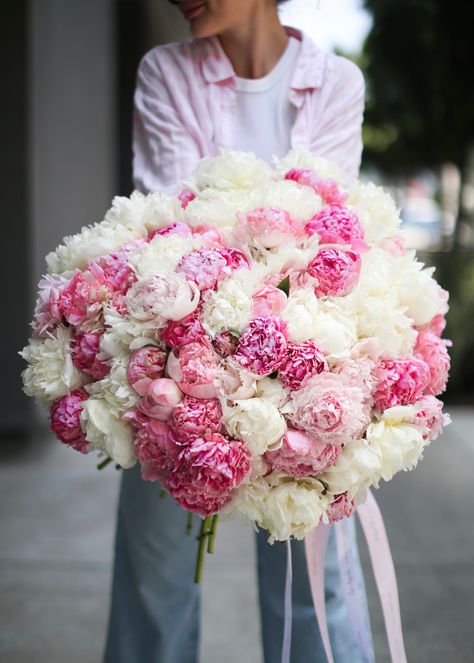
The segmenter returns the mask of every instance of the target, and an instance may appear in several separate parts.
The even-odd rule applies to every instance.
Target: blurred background
[[[44,256],[66,235],[102,218],[114,195],[131,193],[131,114],[135,72],[140,57],[153,45],[188,37],[187,24],[166,0],[4,0],[0,5],[2,93],[0,132],[3,227],[2,291],[5,303],[1,354],[2,378],[0,417],[0,514],[3,532],[0,543],[0,659],[9,663],[100,661],[107,612],[118,472],[96,473],[94,459],[79,457],[52,440],[44,417],[22,393],[20,375],[24,365],[17,353],[27,342],[38,280],[44,268]],[[364,71],[367,88],[362,175],[390,189],[400,209],[407,240],[426,264],[436,266],[436,278],[450,293],[447,336],[453,339],[451,377],[445,399],[454,422],[432,446],[415,474],[406,473],[376,493],[384,511],[398,574],[409,661],[437,663],[449,657],[457,663],[474,661],[474,636],[470,616],[474,607],[473,429],[474,425],[474,121],[474,4],[453,0],[292,0],[281,6],[282,23],[304,29],[320,46],[352,58]],[[216,557],[208,562],[205,581],[202,662],[260,660],[251,532],[236,523],[223,527]],[[368,570],[369,598],[379,661],[389,661],[379,607]],[[228,648],[239,632],[240,655]]]

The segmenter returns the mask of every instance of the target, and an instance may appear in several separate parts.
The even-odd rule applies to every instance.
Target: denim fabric
[[[119,502],[111,606],[104,663],[197,663],[199,652],[200,613],[200,587],[193,582],[196,554],[196,539],[186,535],[187,514],[168,497],[160,498],[160,484],[143,481],[136,467],[123,473]],[[258,579],[265,663],[280,663],[283,630],[284,590],[286,567],[286,544],[268,544],[264,533],[260,532],[257,537]],[[293,629],[291,663],[326,663],[314,611],[307,574],[303,542],[293,541],[292,545],[293,565]],[[354,639],[344,602],[338,570],[335,537],[331,532],[326,561],[326,602],[328,625],[333,648],[335,663],[361,663],[362,659]],[[359,580],[363,592],[363,581],[360,573]],[[195,521],[195,534],[199,525]]]

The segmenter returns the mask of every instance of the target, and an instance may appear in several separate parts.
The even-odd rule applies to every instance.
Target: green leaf
[[[277,288],[283,291],[287,296],[289,295],[290,283],[289,275],[288,275],[278,284]]]

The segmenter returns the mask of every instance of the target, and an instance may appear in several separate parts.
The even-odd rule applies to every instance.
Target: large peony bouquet
[[[190,178],[173,194],[160,192],[115,199],[103,222],[83,228],[46,257],[48,272],[40,281],[32,337],[22,354],[28,365],[23,374],[25,392],[50,408],[51,428],[60,441],[83,453],[98,451],[125,469],[139,462],[143,479],[157,481],[184,508],[204,518],[200,545],[214,529],[218,512],[238,514],[268,531],[270,541],[301,538],[321,522],[331,522],[350,515],[369,487],[415,467],[425,448],[448,421],[437,396],[444,391],[449,368],[448,341],[441,339],[448,297],[413,252],[405,249],[394,200],[378,186],[354,182],[346,189],[335,167],[306,153],[292,152],[271,167],[250,153],[223,151],[218,157],[202,159]]]

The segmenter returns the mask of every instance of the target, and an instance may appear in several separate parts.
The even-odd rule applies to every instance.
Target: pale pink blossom
[[[50,426],[52,431],[60,441],[67,445],[84,454],[88,454],[88,443],[81,428],[80,417],[84,404],[88,397],[88,393],[83,388],[72,391],[54,402],[50,409]]]
[[[161,341],[174,350],[178,351],[184,346],[188,344],[199,340],[206,334],[200,318],[200,308],[198,307],[191,313],[178,321],[170,320],[163,329],[160,334]]]
[[[421,359],[413,357],[406,357],[397,359],[383,359],[379,361],[374,369],[374,376],[376,383],[374,394],[374,408],[379,411],[383,411],[388,408],[400,405],[410,405],[421,399],[430,383],[430,373],[429,366]]]
[[[315,292],[317,296],[344,296],[350,293],[357,283],[360,274],[361,262],[360,256],[357,252],[350,250],[345,251],[337,248],[321,248],[308,265],[308,273],[318,281],[315,287]]]
[[[229,400],[236,400],[250,398],[255,395],[256,389],[256,379],[254,375],[245,369],[231,356],[221,363],[219,370],[220,390]]]
[[[265,459],[272,470],[278,471],[296,478],[301,478],[312,475],[318,475],[335,463],[341,452],[342,448],[336,445],[324,443],[300,431],[289,428],[284,436],[282,446],[276,450],[266,452]]]
[[[165,227],[153,230],[148,236],[148,241],[152,241],[156,236],[171,236],[169,235],[187,236],[192,234],[190,227],[186,224],[182,222],[177,221],[167,225]]]
[[[252,312],[253,316],[278,316],[283,310],[287,304],[287,296],[282,290],[277,287],[263,282],[252,294],[252,299],[253,305]]]
[[[178,456],[175,466],[163,482],[163,485],[170,493],[180,506],[204,517],[217,512],[231,499],[233,490],[239,485],[250,472],[249,454],[244,444],[238,440],[228,439],[217,433],[213,433],[201,438],[194,439],[188,446],[184,447]]]
[[[364,240],[364,232],[362,226],[356,213],[342,205],[334,205],[324,208],[313,216],[305,226],[305,230],[308,235],[318,234],[321,243],[340,244],[349,245],[355,250],[360,252],[368,250],[368,246]]]
[[[329,523],[336,522],[343,519],[343,518],[351,516],[355,509],[355,504],[353,500],[349,499],[347,492],[336,495],[333,501],[329,504],[325,514],[327,516]]]
[[[437,395],[445,391],[450,365],[450,358],[447,349],[451,342],[440,338],[435,334],[429,331],[423,331],[418,334],[414,350],[415,356],[425,361],[429,368],[430,374],[430,381],[425,393],[433,395]]]
[[[287,211],[277,208],[257,208],[249,212],[243,217],[238,217],[251,237],[255,238],[262,246],[269,249],[278,247],[303,236],[302,224],[299,220],[293,219]]]
[[[281,319],[268,316],[264,317],[257,316],[251,320],[248,326],[240,336],[238,347],[233,357],[240,365],[256,375],[270,375],[280,366],[285,358],[287,350],[287,332],[286,323]]]
[[[413,423],[420,428],[425,441],[435,440],[444,428],[450,421],[449,415],[443,413],[443,402],[431,395],[425,395],[416,405],[421,408],[414,417]]]
[[[192,230],[193,235],[197,235],[207,242],[208,244],[218,246],[222,246],[225,244],[222,232],[217,228],[206,224],[201,224],[194,227]]]
[[[169,425],[176,439],[187,443],[193,439],[204,436],[207,432],[216,433],[220,433],[223,431],[222,416],[222,409],[218,399],[200,399],[189,396],[184,396],[180,403],[174,408],[169,419]]]
[[[172,380],[168,378],[160,378],[150,382],[146,392],[139,401],[137,405],[138,410],[149,417],[165,421],[169,418],[173,410],[179,403],[182,399],[183,395],[177,384]]]
[[[100,380],[110,372],[110,366],[105,358],[99,358],[100,348],[100,341],[102,334],[97,332],[88,332],[90,333],[76,334],[73,336],[71,346],[73,363],[78,369],[91,377],[95,380]]]
[[[166,369],[169,376],[177,382],[181,390],[186,394],[200,398],[213,398],[217,395],[218,373],[218,363],[217,358],[208,339],[190,343],[181,348],[178,358],[172,351],[169,355]]]
[[[343,205],[347,198],[348,194],[341,191],[337,182],[331,178],[321,178],[311,168],[292,168],[285,175],[285,179],[294,181],[302,185],[310,186],[323,200],[328,205]]]
[[[160,348],[153,346],[145,346],[134,351],[129,360],[127,370],[127,378],[129,383],[137,393],[143,396],[146,392],[150,383],[154,380],[163,377],[166,360],[166,352]]]
[[[428,331],[441,337],[445,329],[446,325],[446,320],[444,314],[436,314],[426,325],[415,326],[415,329],[420,332],[424,331]]]
[[[179,320],[192,312],[198,305],[201,293],[195,284],[186,280],[181,274],[172,273],[165,276],[157,274],[150,277],[139,280],[129,291],[127,295],[127,303],[130,314],[136,319],[142,321],[151,321],[156,319],[158,324],[166,320]]]
[[[212,344],[214,349],[220,357],[228,357],[234,354],[237,348],[239,340],[238,336],[228,331],[224,331],[217,334],[212,341]]]
[[[393,256],[402,256],[406,254],[406,242],[404,238],[400,236],[396,236],[384,238],[380,243],[380,247],[386,251]]]
[[[314,376],[299,390],[292,393],[293,409],[292,422],[295,427],[306,432],[324,444],[332,444],[341,445],[362,435],[370,421],[370,414],[367,409],[363,391],[344,376],[325,371]]]
[[[184,255],[181,259],[178,266],[178,270],[186,275],[187,279],[193,282],[198,286],[200,290],[205,290],[214,288],[220,278],[231,275],[232,270],[242,267],[248,267],[248,263],[243,253],[237,249],[214,247],[208,248],[204,247],[191,252]]]
[[[302,343],[288,343],[286,356],[279,368],[279,377],[283,384],[291,390],[297,390],[310,378],[314,375],[329,369],[328,363],[321,349],[313,341],[306,341]]]

